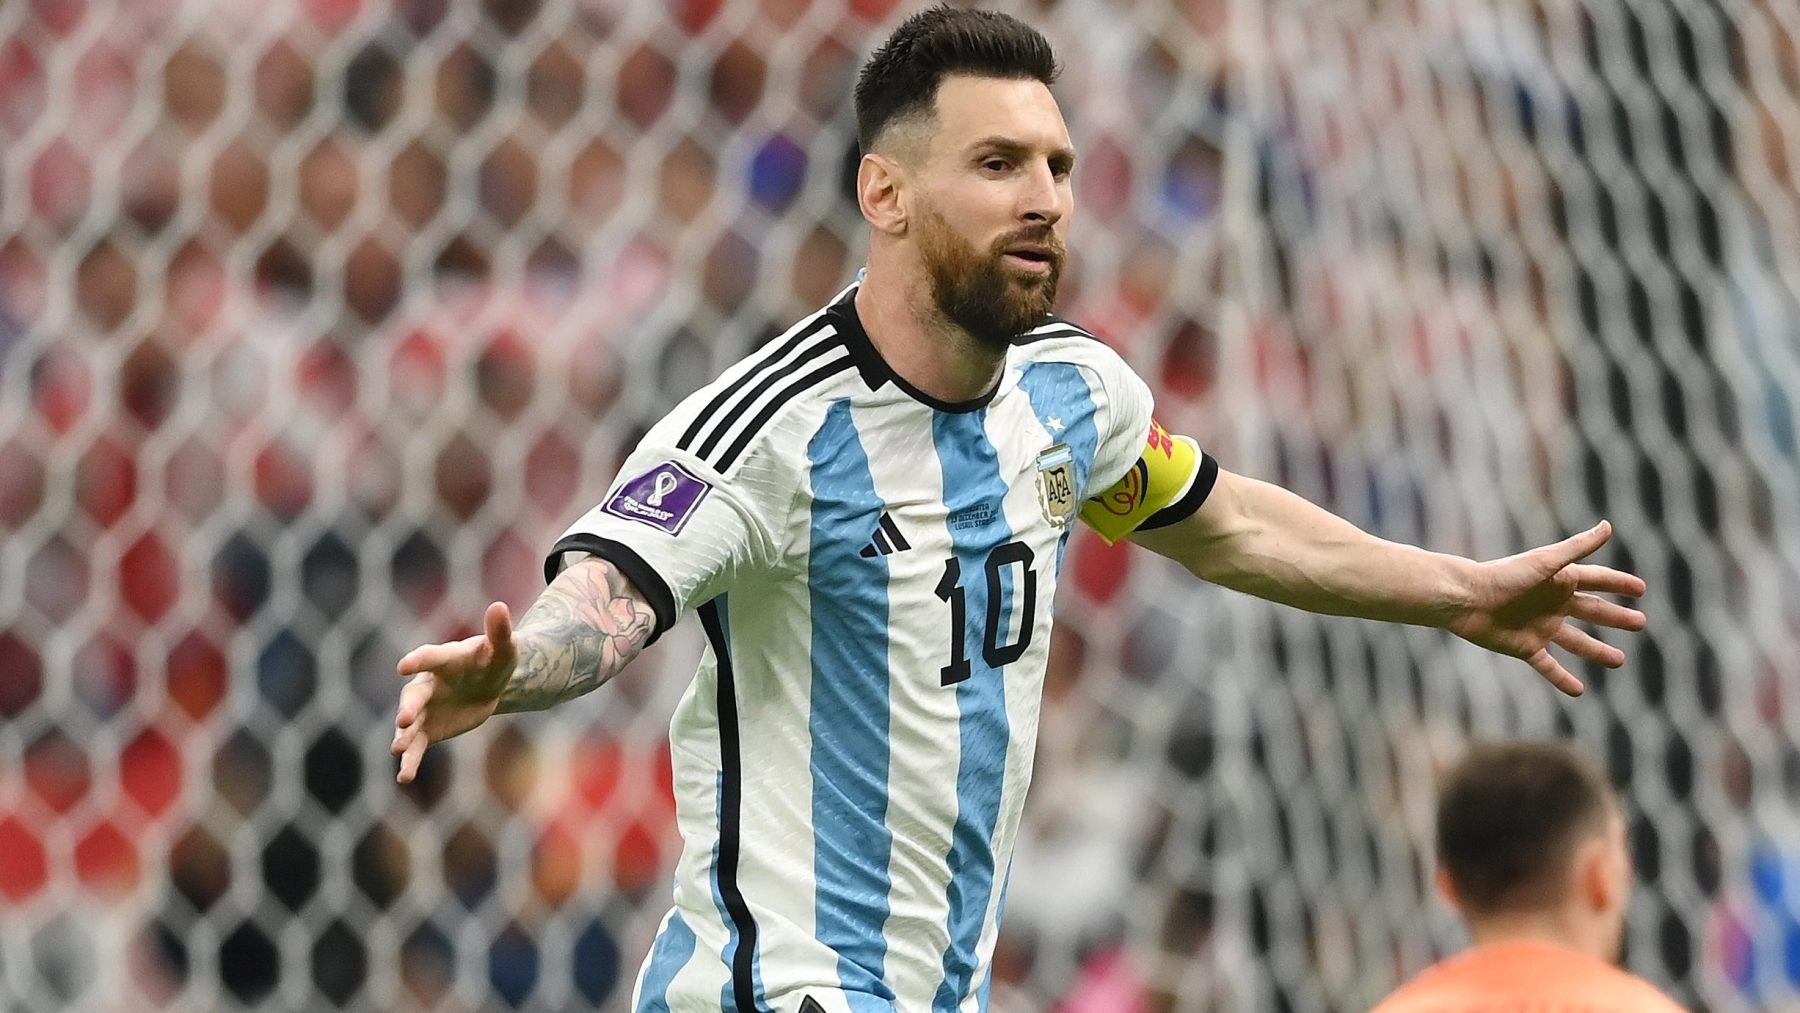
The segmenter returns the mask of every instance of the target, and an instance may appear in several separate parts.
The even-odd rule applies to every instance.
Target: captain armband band
[[[1085,502],[1080,517],[1110,545],[1134,532],[1165,526],[1189,516],[1201,505],[1217,479],[1217,464],[1189,437],[1172,435],[1153,419],[1140,457],[1116,484]]]

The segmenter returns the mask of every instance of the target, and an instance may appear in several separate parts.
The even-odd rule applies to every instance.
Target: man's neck
[[[1611,957],[1605,953],[1606,944],[1595,927],[1573,912],[1541,912],[1543,913],[1490,915],[1470,922],[1471,935],[1477,945],[1529,942],[1543,943],[1575,951],[1600,960],[1611,962]]]
[[[878,271],[871,265],[855,297],[855,308],[869,339],[889,367],[915,389],[939,400],[954,403],[980,398],[994,387],[1004,366],[1005,352],[989,348],[938,313],[930,302],[928,280],[906,277],[894,269]]]

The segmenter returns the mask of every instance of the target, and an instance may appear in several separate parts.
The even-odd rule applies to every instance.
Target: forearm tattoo
[[[594,559],[573,566],[551,584],[524,616],[515,635],[519,653],[516,669],[500,697],[499,712],[542,710],[595,689],[609,679],[639,653],[655,628],[655,613],[617,569],[604,560]]]

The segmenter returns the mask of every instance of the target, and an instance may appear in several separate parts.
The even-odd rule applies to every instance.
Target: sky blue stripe
[[[1091,390],[1081,370],[1072,364],[1057,362],[1033,362],[1025,367],[1020,382],[1039,420],[1054,439],[1067,444],[1074,453],[1078,502],[1082,502],[1104,490],[1087,488],[1089,477],[1098,449],[1097,410]],[[1061,572],[1069,536],[1075,527],[1072,521],[1059,540],[1056,570]],[[1063,426],[1059,432],[1049,424],[1053,420]]]
[[[1026,392],[1034,412],[1054,440],[1067,444],[1074,451],[1078,498],[1083,500],[1103,490],[1087,488],[1088,478],[1097,453],[1098,439],[1095,401],[1081,369],[1066,363],[1036,362],[1025,366],[1019,386]],[[1061,424],[1062,430],[1056,431],[1049,424],[1052,419]]]
[[[711,864],[711,889],[715,906],[728,932],[728,939],[720,954],[727,976],[721,992],[721,1010],[725,1013],[738,1013],[739,1007],[736,1001],[731,973],[740,939],[738,928],[727,908],[721,888],[719,868],[721,839],[715,839]],[[721,595],[712,600],[727,647],[730,642],[730,624],[727,595]],[[722,769],[715,777],[715,827],[724,828],[724,773]],[[760,998],[764,993],[760,971],[760,953],[752,955],[752,979],[760,1007]],[[744,849],[739,841],[739,873],[741,878]],[[740,805],[742,796],[742,788],[740,783]]]
[[[638,1013],[668,1013],[667,990],[674,977],[692,956],[696,946],[696,939],[692,930],[677,910],[656,939],[651,952],[650,961],[640,993]]]
[[[949,946],[943,957],[944,978],[934,998],[933,1010],[954,1010],[969,990],[995,874],[993,840],[1000,804],[1010,735],[1002,673],[985,663],[983,648],[988,592],[986,564],[989,553],[1013,537],[1001,507],[1007,489],[1001,478],[997,455],[985,432],[986,409],[963,413],[934,413],[933,440],[943,472],[944,501],[951,517],[978,505],[991,506],[985,523],[963,527],[951,524],[951,535],[966,597],[965,654],[971,665],[971,676],[955,686],[960,714],[960,756],[956,782],[958,809],[949,856]],[[1002,581],[1002,630],[1011,614],[1010,582]]]
[[[1012,867],[1009,859],[1009,866],[1003,879],[995,915],[996,922],[1003,922],[1007,903]],[[979,989],[977,999],[977,1010],[981,1013],[988,1011],[993,978],[991,966]]]
[[[812,623],[810,719],[816,937],[838,954],[838,973],[847,994],[895,998],[883,979],[886,951],[883,930],[890,908],[892,834],[886,824],[890,739],[888,556],[860,557],[859,552],[876,530],[885,505],[874,489],[870,463],[854,424],[848,399],[834,402],[808,446],[813,497],[809,576]]]
[[[852,1013],[894,1013],[897,1008],[892,1001],[892,991],[884,987],[884,993],[889,997],[883,998],[867,992],[853,991],[844,991],[842,995]]]

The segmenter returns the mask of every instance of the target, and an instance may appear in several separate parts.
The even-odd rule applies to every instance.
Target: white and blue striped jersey
[[[659,633],[689,608],[697,609],[710,646],[670,725],[678,822],[684,839],[673,903],[639,978],[636,1010],[977,1010],[985,1008],[989,969],[1034,753],[1053,601],[1073,518],[1081,502],[1125,477],[1139,460],[1152,425],[1150,390],[1110,348],[1054,317],[1016,342],[995,390],[973,402],[944,404],[912,388],[883,363],[856,316],[853,288],[686,400],[648,433],[605,498],[553,547],[548,572],[587,552],[612,560],[654,606]],[[1168,512],[1191,513],[1205,493],[1197,479]]]

